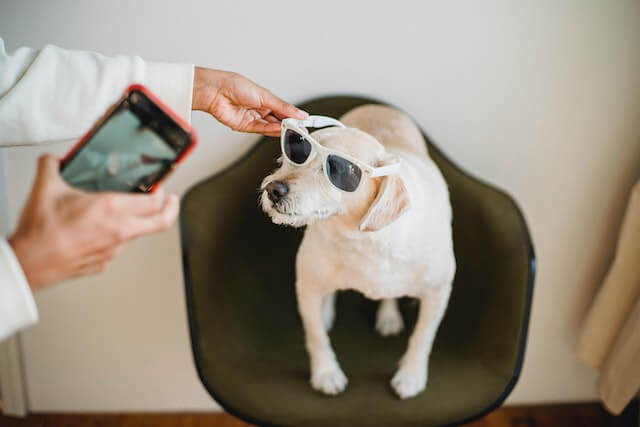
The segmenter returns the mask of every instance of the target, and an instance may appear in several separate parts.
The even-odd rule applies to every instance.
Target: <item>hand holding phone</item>
[[[152,192],[194,148],[197,138],[192,128],[142,85],[131,85],[125,93],[79,142],[62,161],[60,169],[63,178],[72,186],[87,191]]]
[[[176,219],[179,209],[179,201],[175,195],[164,195],[160,190],[154,194],[110,193],[89,193],[72,188],[60,177],[59,168],[60,160],[50,155],[40,157],[37,175],[15,231],[7,239],[32,289],[39,289],[62,280],[103,271],[125,243],[137,237],[167,229]]]

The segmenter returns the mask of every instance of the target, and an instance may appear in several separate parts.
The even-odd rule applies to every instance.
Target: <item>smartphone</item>
[[[147,192],[154,192],[160,184],[193,149],[197,142],[196,134],[189,124],[165,105],[143,85],[136,84],[127,88],[124,94],[62,160],[60,168],[63,179],[72,186],[86,191]]]

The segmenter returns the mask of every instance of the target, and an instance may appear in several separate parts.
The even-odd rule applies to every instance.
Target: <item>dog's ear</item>
[[[373,202],[361,220],[359,227],[359,231],[374,231],[379,230],[395,221],[398,218],[410,207],[410,203],[407,190],[402,179],[396,175],[390,175],[381,178],[377,194]],[[383,161],[377,165],[382,166],[385,162]]]

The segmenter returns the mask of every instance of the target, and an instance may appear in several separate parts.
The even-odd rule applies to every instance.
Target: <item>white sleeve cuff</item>
[[[147,69],[145,85],[174,111],[190,123],[191,116],[194,72],[194,65],[190,64],[179,64],[152,62],[146,62]]]
[[[27,281],[24,273],[13,251],[5,239],[0,239],[0,341],[6,338],[19,330],[35,324],[38,320],[38,314],[36,305],[30,288]]]

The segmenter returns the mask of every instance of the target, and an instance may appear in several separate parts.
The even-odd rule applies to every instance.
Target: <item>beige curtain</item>
[[[615,414],[619,414],[640,389],[640,181],[632,190],[620,233],[614,260],[596,297],[588,313],[578,341],[577,352],[578,358],[588,365],[601,372],[598,385],[599,394],[608,410]]]

